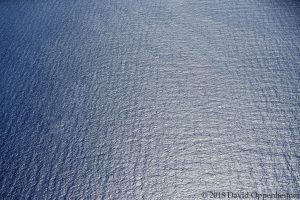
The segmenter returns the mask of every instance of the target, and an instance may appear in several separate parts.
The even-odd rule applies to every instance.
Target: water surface
[[[236,191],[268,193],[300,193],[300,126],[299,122],[300,100],[300,39],[300,2],[290,0],[230,0],[226,1],[212,0],[109,0],[68,1],[64,0],[36,0],[24,1],[0,1],[0,199],[147,199],[186,200],[201,199],[204,191]]]

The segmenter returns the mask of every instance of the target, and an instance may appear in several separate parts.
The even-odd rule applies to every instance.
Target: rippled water
[[[84,1],[50,0],[7,1],[0,1],[0,199],[153,199],[173,200],[204,199],[203,192],[208,191],[220,192],[227,191],[237,192],[284,193],[300,193],[300,100],[300,5],[299,1],[263,0],[202,0],[109,0],[88,0]]]

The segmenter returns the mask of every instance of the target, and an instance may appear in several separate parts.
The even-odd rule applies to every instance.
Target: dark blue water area
[[[260,0],[189,0],[88,0],[84,1],[48,0],[0,1],[0,199],[127,199],[131,200],[148,199],[186,200],[205,199],[206,192],[222,192],[272,194],[300,194],[300,26],[300,1]]]

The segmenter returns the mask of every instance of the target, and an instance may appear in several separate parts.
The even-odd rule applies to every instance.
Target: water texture
[[[12,0],[1,0],[0,5],[0,199],[58,199],[185,200],[204,199],[203,192],[237,191],[268,193],[300,193],[300,2],[295,0],[138,0]]]

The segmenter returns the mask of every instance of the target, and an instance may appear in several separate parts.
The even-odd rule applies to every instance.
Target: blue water
[[[206,199],[202,192],[244,192],[300,194],[300,4],[297,0],[229,0],[225,1],[215,0],[92,0],[80,1],[54,0],[4,1],[0,2],[0,199],[76,199],[183,200]]]

